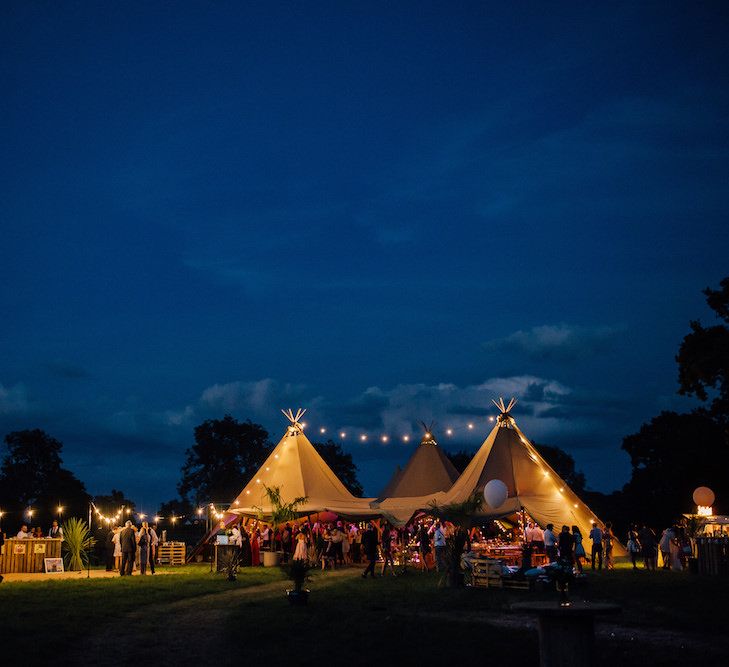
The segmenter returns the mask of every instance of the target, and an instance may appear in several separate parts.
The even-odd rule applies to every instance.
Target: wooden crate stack
[[[474,559],[472,575],[473,583],[474,587],[493,588],[503,588],[503,579],[501,573],[501,561],[483,558]]]
[[[185,565],[186,548],[184,542],[166,542],[159,545],[157,557],[160,564],[175,565]]]

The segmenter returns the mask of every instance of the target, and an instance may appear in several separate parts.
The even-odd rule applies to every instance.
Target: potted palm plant
[[[288,574],[295,588],[286,590],[287,598],[290,604],[295,605],[307,605],[310,590],[302,588],[307,578],[308,571],[313,568],[305,560],[293,559],[288,568]]]
[[[291,502],[285,503],[281,495],[280,487],[269,487],[264,485],[265,494],[271,507],[270,512],[266,512],[261,508],[257,506],[259,521],[268,521],[274,535],[281,524],[298,518],[298,508],[305,503],[308,499],[307,497],[296,497]],[[275,550],[275,541],[272,537],[271,542],[271,550],[263,552],[263,562],[264,566],[269,567],[277,566],[281,559],[283,552]]]
[[[64,559],[66,567],[69,571],[81,571],[88,565],[89,559],[89,553],[95,544],[95,540],[91,535],[88,527],[85,521],[77,518],[70,518],[63,525],[63,537]]]
[[[237,572],[240,566],[241,560],[241,556],[238,550],[228,552],[222,555],[220,561],[220,570],[226,573],[228,581],[235,581],[237,578]]]

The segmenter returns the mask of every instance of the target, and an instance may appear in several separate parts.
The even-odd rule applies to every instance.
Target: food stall
[[[0,562],[0,573],[40,573],[48,571],[58,571],[60,563],[62,539],[58,538],[28,538],[24,539],[10,538],[5,541]],[[52,561],[47,564],[47,560]]]

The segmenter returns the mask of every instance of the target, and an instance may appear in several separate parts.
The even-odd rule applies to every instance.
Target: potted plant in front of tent
[[[241,563],[241,555],[237,548],[236,550],[228,551],[221,555],[219,562],[220,564],[220,570],[226,573],[228,581],[235,581],[237,578],[237,572]]]
[[[464,572],[462,568],[462,558],[467,540],[466,530],[471,527],[473,518],[482,509],[483,497],[480,493],[475,493],[464,502],[440,506],[433,501],[430,505],[430,513],[443,521],[449,521],[457,527],[454,534],[446,539],[445,559],[446,563],[446,582],[449,587],[460,587],[464,585]]]
[[[307,578],[307,574],[312,567],[305,560],[297,559],[292,560],[287,569],[289,577],[293,583],[294,588],[285,590],[290,604],[295,605],[307,605],[310,590],[302,588]]]
[[[81,571],[89,564],[89,553],[96,541],[91,535],[88,527],[85,521],[77,518],[70,518],[63,525],[63,544],[65,565],[69,571]]]
[[[296,497],[291,502],[285,503],[281,494],[280,487],[269,487],[264,485],[265,493],[267,499],[270,504],[270,512],[266,512],[261,508],[257,506],[259,520],[268,522],[274,535],[280,525],[288,521],[292,521],[298,518],[298,508],[308,501],[308,497]],[[279,564],[283,552],[275,550],[274,539],[270,540],[272,545],[271,551],[266,551],[262,552],[264,565],[268,567],[275,566]]]

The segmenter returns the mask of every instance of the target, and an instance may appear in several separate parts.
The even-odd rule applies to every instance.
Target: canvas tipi
[[[498,479],[505,483],[509,495],[501,507],[489,507],[485,502],[480,514],[485,517],[498,517],[518,513],[523,509],[543,527],[550,523],[558,530],[564,525],[577,525],[586,541],[593,523],[604,525],[591,510],[567,485],[547,463],[521,431],[510,413],[516,402],[513,398],[507,406],[502,399],[495,403],[500,410],[495,426],[463,473],[441,500],[444,505],[464,502],[476,494],[483,494],[484,486],[491,480]],[[615,553],[622,552],[622,547],[616,543]]]
[[[233,502],[228,511],[238,515],[254,516],[270,514],[271,508],[266,496],[265,487],[279,487],[283,502],[290,502],[299,497],[307,497],[306,502],[298,509],[302,515],[330,511],[344,516],[361,517],[374,515],[369,506],[371,499],[357,498],[350,493],[322,458],[305,435],[301,420],[306,410],[299,409],[295,414],[292,410],[282,411],[290,422],[283,437],[261,467]]]
[[[424,436],[403,470],[398,467],[390,481],[380,494],[380,498],[416,497],[441,491],[448,491],[458,477],[458,473],[450,460],[442,449],[438,446],[433,433],[433,423],[429,426],[421,422],[424,429]]]

